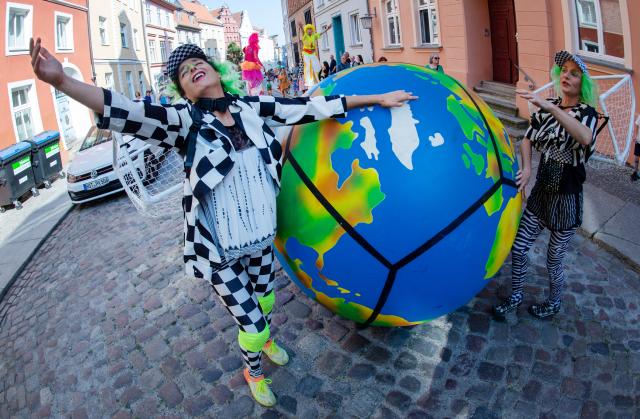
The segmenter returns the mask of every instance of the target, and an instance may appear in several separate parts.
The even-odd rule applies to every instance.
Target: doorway
[[[492,52],[493,60],[493,80],[509,84],[515,84],[518,80],[519,75],[516,66],[518,63],[518,58],[516,32],[516,24],[514,0],[489,0],[489,7],[491,31]]]
[[[333,17],[332,22],[333,32],[334,38],[335,56],[337,61],[339,62],[341,57],[345,51],[344,37],[343,35],[342,20],[340,15]]]

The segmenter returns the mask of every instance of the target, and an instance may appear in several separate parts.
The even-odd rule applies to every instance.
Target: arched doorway
[[[493,63],[493,80],[514,85],[518,80],[518,71],[516,67],[518,61],[516,20],[514,0],[489,0],[489,8],[491,31],[491,36]]]
[[[52,92],[58,125],[62,141],[65,149],[70,149],[81,141],[91,125],[91,122],[87,108],[83,105],[56,89],[52,88]],[[63,71],[68,75],[79,81],[84,81],[81,73],[77,67],[66,60],[63,64]]]

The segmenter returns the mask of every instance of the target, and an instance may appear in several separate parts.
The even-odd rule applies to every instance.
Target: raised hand
[[[406,101],[418,99],[418,96],[414,96],[411,92],[407,92],[403,90],[397,90],[380,95],[379,105],[386,108],[397,107],[404,105]]]
[[[536,106],[543,110],[548,110],[552,103],[544,99],[540,98],[540,96],[535,93],[525,90],[521,89],[517,89],[516,92],[517,94],[531,103]]]
[[[59,86],[63,81],[65,74],[62,65],[54,56],[50,54],[46,48],[42,47],[40,37],[35,42],[31,37],[29,47],[32,68],[35,74],[39,79],[55,87]]]

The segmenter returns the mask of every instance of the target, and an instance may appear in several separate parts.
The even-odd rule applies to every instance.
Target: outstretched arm
[[[594,134],[595,126],[589,127],[582,122],[574,118],[554,104],[546,100],[540,98],[537,94],[520,89],[516,91],[520,96],[542,109],[550,113],[574,139],[583,145],[589,146],[594,138]]]
[[[407,101],[418,99],[418,97],[413,95],[411,92],[407,92],[403,90],[394,91],[377,95],[360,95],[348,96],[346,97],[347,105],[347,110],[374,105],[378,105],[387,108],[403,106]]]
[[[98,113],[102,113],[104,109],[104,96],[101,88],[79,81],[64,73],[61,63],[45,48],[41,44],[41,39],[39,38],[34,42],[33,37],[30,41],[30,47],[31,65],[36,76],[41,80],[47,83]]]

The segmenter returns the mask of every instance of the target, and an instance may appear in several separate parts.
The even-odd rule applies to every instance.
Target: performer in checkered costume
[[[282,147],[272,130],[272,126],[301,124],[331,118],[345,117],[347,109],[375,105],[394,108],[416,98],[406,91],[400,91],[364,96],[321,96],[290,99],[267,96],[241,96],[243,91],[238,72],[230,70],[231,63],[210,62],[199,47],[189,44],[178,47],[171,55],[167,64],[167,71],[182,99],[170,106],[134,101],[118,93],[86,84],[65,75],[59,62],[38,41],[30,45],[32,65],[37,76],[93,110],[99,115],[98,127],[132,135],[153,145],[176,149],[185,157],[184,208],[184,259],[187,273],[210,282],[213,288],[238,325],[240,347],[246,365],[245,376],[254,397],[261,405],[272,406],[276,399],[261,371],[261,355],[264,351],[273,362],[283,366],[288,360],[288,354],[270,338],[270,320],[275,298],[273,287],[274,271],[273,240],[276,228],[275,199],[280,187]]]

